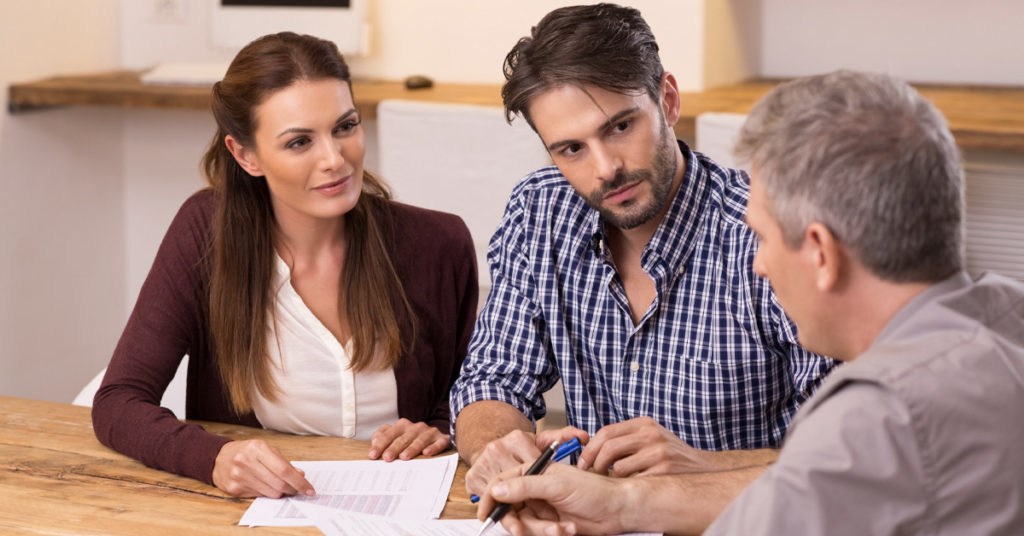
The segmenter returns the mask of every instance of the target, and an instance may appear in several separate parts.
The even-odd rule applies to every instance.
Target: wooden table
[[[252,499],[237,499],[198,481],[149,468],[100,444],[93,434],[89,408],[56,403],[0,396],[0,534],[92,535],[125,534],[141,535],[246,534],[259,536],[285,534],[321,534],[316,528],[238,527],[237,523]],[[200,423],[212,432],[237,439],[263,438],[291,460],[365,459],[368,442],[338,438],[295,436],[260,429],[216,423]],[[442,518],[475,518],[475,509],[465,491],[464,481],[467,467],[460,462]]]

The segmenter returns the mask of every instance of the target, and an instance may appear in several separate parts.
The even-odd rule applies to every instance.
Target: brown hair
[[[645,91],[657,102],[659,98],[661,79],[664,72],[658,53],[659,49],[652,32],[638,10],[613,4],[603,4],[564,7],[550,11],[531,31],[531,36],[521,38],[507,55],[504,62],[505,83],[501,91],[508,122],[518,113],[535,129],[529,113],[529,102],[538,94],[563,85],[591,85],[622,94],[630,94]]]
[[[222,81],[213,85],[210,104],[218,128],[203,158],[202,167],[217,196],[211,243],[213,263],[209,292],[211,329],[221,377],[230,395],[232,405],[239,414],[251,410],[255,389],[273,401],[277,389],[268,365],[268,315],[273,315],[272,281],[276,222],[266,178],[249,175],[234,159],[223,141],[228,134],[244,146],[253,146],[255,128],[255,108],[270,95],[301,80],[337,79],[350,84],[349,68],[334,43],[315,37],[287,32],[263,36],[244,47],[232,61]],[[348,246],[340,283],[339,308],[349,319],[353,343],[352,370],[359,371],[372,366],[395,367],[403,350],[399,324],[402,315],[411,327],[414,323],[413,312],[385,245],[385,232],[390,223],[386,206],[392,194],[384,183],[364,171],[362,192],[356,205],[345,215]]]

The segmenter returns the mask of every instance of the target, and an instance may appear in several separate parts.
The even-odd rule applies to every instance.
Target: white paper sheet
[[[422,520],[439,517],[448,497],[458,461],[457,453],[445,457],[417,460],[385,462],[379,460],[343,461],[297,461],[292,464],[303,470],[318,494],[313,497],[297,497],[278,499],[256,498],[239,521],[239,525],[256,526],[313,526],[313,522],[294,506],[295,502],[313,504],[333,509],[405,519]]]
[[[315,523],[316,527],[327,536],[476,536],[482,523],[475,519],[442,520],[438,519],[420,520],[362,514],[332,509],[303,502],[296,501],[294,506]],[[495,526],[487,532],[487,536],[511,536],[500,526]]]
[[[355,513],[332,509],[303,502],[297,501],[294,506],[315,523],[316,527],[326,536],[476,536],[483,522],[474,519],[443,520],[439,519],[415,520]],[[491,527],[485,536],[511,536],[499,523]],[[663,536],[655,533],[634,533],[621,536]]]

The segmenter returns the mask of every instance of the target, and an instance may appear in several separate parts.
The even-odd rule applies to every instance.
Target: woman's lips
[[[324,184],[313,188],[316,192],[329,196],[335,195],[345,189],[349,181],[350,177],[345,177],[340,180]]]

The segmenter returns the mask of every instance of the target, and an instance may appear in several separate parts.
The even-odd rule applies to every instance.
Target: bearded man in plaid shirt
[[[578,464],[614,476],[693,472],[695,490],[703,483],[740,490],[773,461],[792,416],[835,363],[798,346],[795,328],[783,312],[768,283],[751,271],[757,238],[744,221],[749,182],[745,172],[722,167],[675,138],[672,128],[679,116],[680,96],[673,75],[663,70],[651,30],[635,9],[604,4],[557,9],[546,16],[506,57],[503,99],[509,121],[518,113],[535,129],[556,165],[531,174],[516,186],[487,252],[493,286],[477,322],[460,378],[452,388],[453,436],[460,453],[472,466],[467,478],[468,491],[479,494],[503,470],[533,460],[548,443],[576,436],[587,443]],[[546,414],[542,394],[562,379],[569,427],[534,435],[534,421]]]

